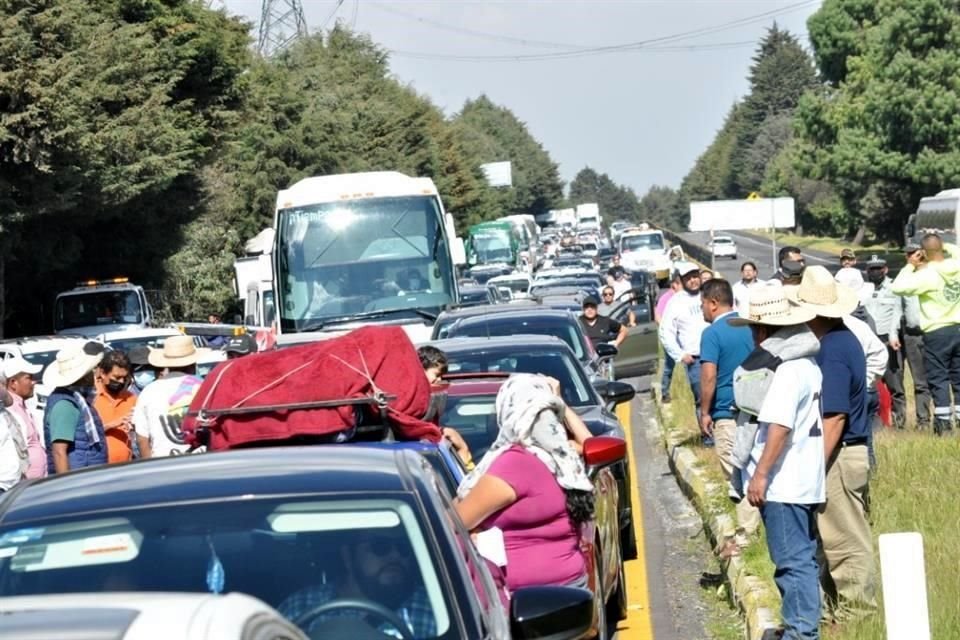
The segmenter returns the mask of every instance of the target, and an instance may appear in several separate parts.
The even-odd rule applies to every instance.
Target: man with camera
[[[907,264],[892,283],[891,290],[900,296],[918,296],[927,379],[934,402],[934,431],[940,436],[952,430],[952,418],[960,417],[960,260],[955,247],[950,246],[950,258],[946,254],[944,244],[939,235],[931,233],[924,236],[920,245],[906,246]],[[956,402],[952,405],[950,394],[951,386]]]

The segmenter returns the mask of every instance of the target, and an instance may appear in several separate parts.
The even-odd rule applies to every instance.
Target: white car
[[[58,352],[66,346],[72,343],[85,341],[86,338],[58,336],[37,336],[4,340],[0,341],[0,359],[5,360],[17,357],[21,357],[32,364],[39,365],[44,368],[33,377],[37,382],[33,396],[26,404],[33,417],[41,438],[43,437],[43,417],[46,399],[53,390],[42,384],[42,375],[47,365],[54,361]]]
[[[136,346],[147,346],[151,348],[162,348],[164,340],[169,337],[181,335],[179,330],[171,328],[148,328],[144,329],[125,330],[109,332],[98,335],[94,339],[103,343],[113,349],[128,352]],[[206,344],[203,338],[196,336],[193,340],[197,348],[202,348]]]
[[[508,288],[511,292],[511,300],[522,299],[529,297],[528,293],[531,286],[532,280],[531,276],[524,272],[515,272],[508,275],[503,275],[494,277],[489,280],[487,284],[492,284],[500,288]]]
[[[737,257],[737,246],[733,238],[729,236],[725,236],[717,235],[713,239],[708,245],[712,250],[714,257],[728,257],[735,260]]]
[[[241,593],[232,593],[225,595],[178,593],[103,592],[9,597],[0,599],[0,637],[37,640],[51,638],[108,638],[120,640],[306,640],[307,636],[261,600]]]

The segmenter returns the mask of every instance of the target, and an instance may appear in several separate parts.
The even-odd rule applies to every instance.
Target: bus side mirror
[[[451,255],[454,265],[463,265],[467,264],[465,247],[463,239],[455,236],[451,241]]]

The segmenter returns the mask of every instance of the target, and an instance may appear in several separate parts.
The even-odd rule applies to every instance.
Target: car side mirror
[[[606,403],[610,406],[615,406],[631,400],[635,397],[636,391],[632,385],[618,381],[607,381],[605,380],[596,382],[594,387]]]
[[[603,359],[615,357],[619,352],[617,347],[608,343],[601,343],[595,346],[595,350],[599,358]]]
[[[594,626],[594,610],[593,595],[589,590],[573,587],[547,586],[518,588],[512,595],[510,606],[511,626],[511,637],[517,640],[524,640],[536,638],[549,638],[553,640],[571,640],[582,637]]]
[[[609,436],[595,436],[587,439],[583,442],[583,456],[588,475],[592,477],[601,469],[622,462],[627,457],[626,441],[621,438]]]

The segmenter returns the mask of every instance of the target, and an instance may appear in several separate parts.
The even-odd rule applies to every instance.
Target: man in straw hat
[[[188,447],[176,441],[185,414],[202,381],[196,375],[196,366],[200,353],[190,336],[178,335],[165,338],[162,349],[154,349],[149,354],[149,364],[159,372],[158,379],[148,384],[140,394],[134,413],[133,421],[142,458],[176,455],[186,452]]]
[[[43,372],[43,384],[54,389],[47,400],[44,415],[44,428],[45,440],[48,444],[48,472],[53,474],[107,463],[107,442],[101,418],[92,407],[95,368],[103,358],[105,348],[101,343],[90,341],[78,342],[62,348],[52,363]]]
[[[736,444],[733,455],[749,504],[759,508],[764,525],[769,554],[776,567],[775,580],[782,597],[783,638],[817,638],[821,610],[815,521],[817,508],[825,499],[825,461],[820,410],[821,374],[814,358],[820,346],[804,323],[814,317],[814,313],[789,302],[782,287],[759,287],[751,293],[748,317],[727,317],[729,325],[750,327],[756,347],[735,374],[734,391],[736,402],[741,411]],[[764,379],[763,388],[756,388],[757,379]],[[755,416],[755,420],[744,420],[745,413]],[[751,386],[753,393],[745,393]]]
[[[871,434],[867,409],[868,386],[866,360],[861,343],[843,320],[860,304],[857,293],[840,283],[821,265],[806,268],[800,285],[784,290],[791,300],[816,316],[807,324],[822,343],[817,359],[823,378],[822,411],[823,415],[825,451],[827,462],[827,501],[818,516],[817,524],[828,571],[822,575],[827,619],[838,622],[855,619],[876,607],[876,573],[871,532],[867,518],[870,463],[868,449]]]

